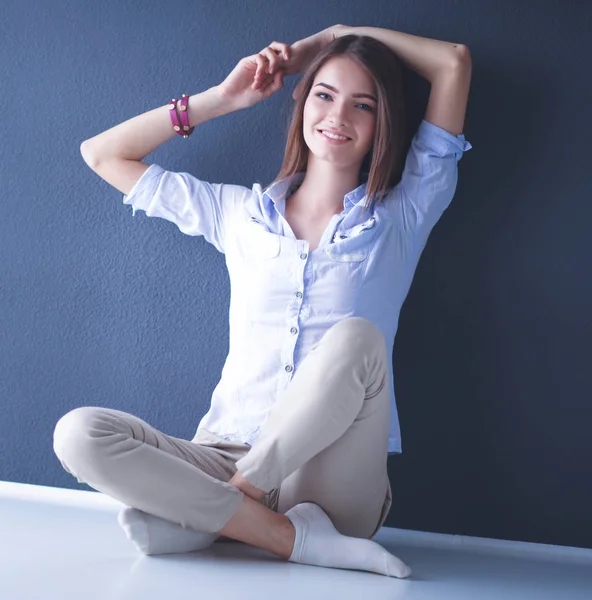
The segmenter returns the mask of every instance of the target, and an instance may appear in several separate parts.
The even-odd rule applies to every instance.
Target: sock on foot
[[[198,532],[189,528],[184,528],[179,524],[166,520],[131,507],[125,507],[118,513],[118,521],[128,537],[143,554],[185,553],[205,549],[212,545],[219,535]]]
[[[284,513],[294,525],[296,534],[293,552],[288,561],[299,563],[318,566],[369,571],[376,573],[399,578],[407,578],[411,573],[411,569],[397,557],[391,554],[376,542],[366,539],[344,536],[337,531],[327,514],[323,511],[321,507],[313,503],[301,503]]]

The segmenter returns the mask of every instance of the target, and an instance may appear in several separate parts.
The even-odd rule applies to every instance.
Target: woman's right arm
[[[81,153],[87,165],[103,179],[124,194],[128,194],[138,180],[150,165],[140,161],[163,143],[178,135],[173,129],[168,104],[156,108],[125,121],[83,142],[80,147]],[[220,95],[218,86],[213,86],[205,91],[188,97],[188,112],[189,126],[193,127],[216,117],[224,115],[235,110],[230,102]]]
[[[283,75],[294,73],[305,67],[307,60],[311,60],[315,53],[334,38],[331,27],[295,44],[292,51],[287,44],[273,42],[273,51],[268,48],[259,53],[242,58],[222,83],[188,98],[188,110],[189,126],[193,127],[210,119],[251,106],[269,97],[284,87]],[[160,145],[177,135],[172,126],[167,104],[132,118],[81,143],[81,153],[86,163],[103,179],[127,196],[135,184],[149,167],[141,160]],[[292,64],[281,56],[289,53],[293,55]]]

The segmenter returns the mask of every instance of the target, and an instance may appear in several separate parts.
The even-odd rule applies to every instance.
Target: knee
[[[53,437],[53,448],[55,453],[62,462],[71,462],[72,458],[88,453],[88,449],[97,437],[93,432],[96,432],[99,425],[101,408],[97,407],[81,407],[72,410],[59,419],[55,427]]]
[[[342,343],[351,344],[358,348],[362,345],[366,345],[371,348],[385,346],[385,339],[380,329],[367,319],[360,317],[350,317],[337,322],[331,329],[332,335],[339,337]]]

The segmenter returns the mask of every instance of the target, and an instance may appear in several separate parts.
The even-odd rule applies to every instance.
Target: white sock
[[[184,553],[200,550],[210,547],[220,534],[202,533],[189,528],[183,528],[181,525],[130,507],[125,507],[118,513],[118,521],[128,537],[143,554]]]
[[[366,539],[344,536],[337,531],[327,514],[317,505],[313,503],[301,503],[284,513],[294,525],[296,532],[295,542],[292,554],[288,561],[317,566],[368,571],[398,578],[408,577],[411,573],[411,569],[395,556],[391,554],[376,542]]]

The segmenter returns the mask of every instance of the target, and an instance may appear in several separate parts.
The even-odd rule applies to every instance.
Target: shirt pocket
[[[245,318],[253,325],[270,323],[278,313],[282,314],[286,306],[288,279],[287,274],[286,253],[282,251],[282,236],[272,232],[260,217],[248,217],[238,225],[236,231],[237,257],[231,275],[232,288],[236,295],[236,305],[240,307]]]
[[[238,244],[241,255],[246,259],[259,260],[271,259],[275,258],[280,254],[281,242],[279,235],[271,232],[263,221],[254,217],[249,217],[238,227]]]
[[[314,279],[311,291],[310,309],[311,315],[323,319],[330,319],[336,316],[341,317],[351,314],[355,311],[357,299],[363,283],[363,278],[366,268],[366,261],[374,244],[380,228],[380,221],[374,216],[364,222],[348,229],[337,232],[333,238],[333,243],[327,245],[325,253],[315,266]]]
[[[336,232],[333,238],[333,242],[327,246],[326,252],[331,260],[339,262],[360,262],[366,259],[380,228],[376,216],[373,216],[366,221],[346,230]]]

